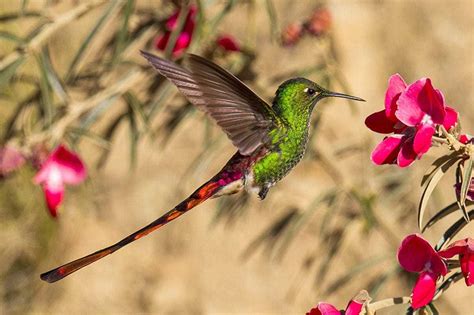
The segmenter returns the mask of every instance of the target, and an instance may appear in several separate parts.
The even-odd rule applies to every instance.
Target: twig
[[[105,0],[93,0],[87,3],[84,3],[69,11],[60,15],[60,16],[47,25],[25,45],[21,47],[21,50],[16,50],[8,55],[0,61],[0,71],[3,71],[6,67],[14,62],[24,55],[34,52],[39,52],[41,48],[50,38],[53,35],[58,31],[64,28],[70,22],[80,17],[85,13],[98,6],[99,6],[105,2]]]

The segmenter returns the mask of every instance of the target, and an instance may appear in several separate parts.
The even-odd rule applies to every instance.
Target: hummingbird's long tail
[[[209,181],[201,186],[197,190],[171,210],[141,229],[131,234],[115,244],[97,251],[93,253],[41,274],[40,278],[45,281],[50,283],[55,282],[102,258],[143,237],[179,217],[191,209],[218,193],[220,189],[230,183],[227,182],[223,182],[218,174]]]

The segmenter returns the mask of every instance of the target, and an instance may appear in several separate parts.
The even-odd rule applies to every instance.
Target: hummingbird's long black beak
[[[349,99],[357,101],[361,101],[365,102],[365,100],[361,98],[354,96],[349,95],[341,93],[333,92],[329,91],[325,91],[321,93],[323,96],[324,97],[336,97]]]

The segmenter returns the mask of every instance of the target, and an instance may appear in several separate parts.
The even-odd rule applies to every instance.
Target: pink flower
[[[438,90],[433,88],[430,79],[421,79],[408,86],[399,74],[395,74],[390,77],[385,97],[385,109],[370,115],[366,118],[365,123],[369,129],[382,134],[393,134],[386,137],[372,152],[371,159],[377,165],[397,163],[401,167],[408,166],[427,152],[431,145],[431,141],[438,125],[442,125],[448,130],[456,124],[458,113],[452,108],[445,106],[443,94]]]
[[[413,288],[412,295],[412,307],[415,309],[422,307],[430,303],[434,296],[436,289],[436,282],[439,277],[447,274],[447,267],[441,256],[433,248],[420,234],[413,234],[406,237],[399,248],[397,255],[400,264],[406,271],[419,273],[419,276]]]
[[[77,154],[66,149],[63,145],[59,145],[49,156],[35,176],[33,181],[37,184],[41,184],[44,192],[47,205],[51,215],[56,218],[57,214],[57,208],[62,203],[64,196],[64,184],[78,185],[86,178],[87,174],[85,166]]]
[[[19,168],[25,163],[25,159],[21,152],[15,148],[9,145],[5,145],[7,146],[0,148],[0,178],[5,177]]]
[[[471,136],[467,134],[461,134],[460,136],[459,134],[459,139],[458,139],[461,143],[466,144],[470,143],[474,143],[474,138]]]
[[[179,35],[174,46],[172,50],[174,57],[179,57],[189,46],[191,42],[195,26],[195,19],[197,10],[196,6],[190,6],[183,29]],[[178,10],[170,16],[167,20],[165,24],[166,32],[155,40],[155,45],[156,49],[164,51],[167,46],[172,32],[177,26],[177,21],[179,16],[180,10]]]
[[[291,46],[295,44],[299,41],[303,34],[303,29],[304,31],[302,24],[298,22],[297,22],[289,24],[283,31],[282,34],[282,44],[285,46]]]
[[[466,285],[470,286],[474,284],[474,239],[470,238],[465,238],[467,239],[457,241],[453,243],[446,249],[439,252],[439,256],[446,258],[450,258],[456,255],[459,255],[461,270],[464,276]]]
[[[398,119],[406,125],[416,129],[414,137],[413,148],[419,157],[428,151],[431,146],[431,141],[436,129],[436,125],[443,125],[448,130],[455,125],[458,113],[450,107],[446,107],[443,94],[432,86],[430,78],[422,78],[412,84],[401,94],[397,103],[398,105],[395,115]]]
[[[238,42],[233,36],[229,35],[222,35],[217,38],[216,42],[218,46],[229,52],[237,52],[242,51]]]
[[[307,29],[309,33],[315,36],[319,36],[323,35],[328,32],[331,26],[332,22],[332,18],[329,9],[324,7],[320,7],[313,11],[312,15],[308,22],[305,24]]]
[[[364,305],[370,301],[370,298],[366,290],[361,290],[349,303],[344,312],[337,309],[332,305],[328,303],[323,302],[319,302],[316,307],[307,312],[306,315],[339,315],[343,314],[348,315],[359,315],[361,312]]]

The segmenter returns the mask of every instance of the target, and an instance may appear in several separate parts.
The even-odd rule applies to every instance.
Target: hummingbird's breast
[[[251,188],[267,189],[287,175],[301,160],[305,152],[308,139],[308,130],[307,126],[302,126],[304,127],[298,130],[292,129],[288,130],[286,135],[269,149],[267,153],[254,163],[247,177],[246,186],[251,186]]]

